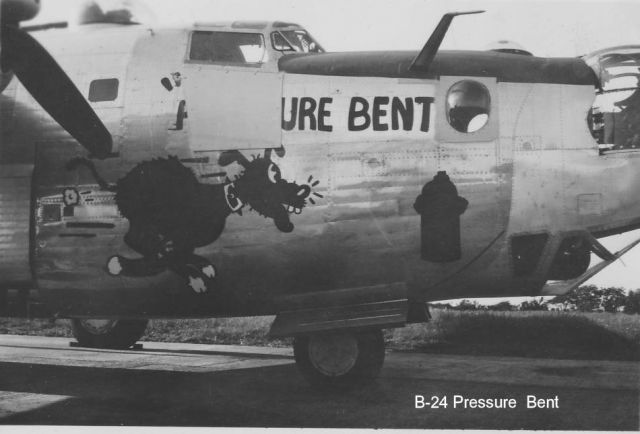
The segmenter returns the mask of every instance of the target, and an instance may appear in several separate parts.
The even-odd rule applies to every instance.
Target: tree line
[[[457,305],[437,303],[429,304],[434,307],[465,311],[474,310],[509,311],[544,311],[555,310],[589,312],[622,312],[628,314],[640,314],[640,290],[631,291],[627,293],[624,289],[617,287],[600,288],[594,285],[585,285],[573,289],[565,294],[546,300],[542,297],[525,301],[517,305],[511,304],[508,300],[492,305],[486,306],[475,301],[463,300]]]

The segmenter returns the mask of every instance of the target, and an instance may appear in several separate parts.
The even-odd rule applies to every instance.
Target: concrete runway
[[[640,365],[634,362],[563,360],[388,352],[380,380],[370,385],[351,391],[329,392],[312,389],[297,372],[290,349],[259,347],[144,342],[141,350],[116,351],[70,347],[68,339],[2,335],[0,339],[0,425],[128,425],[171,426],[329,427],[525,429],[606,430],[638,430],[640,423]],[[517,407],[512,409],[476,409],[453,404],[456,396],[468,399],[516,399]],[[527,408],[527,395],[552,400],[557,396],[558,408]],[[446,407],[415,409],[415,395],[423,395],[425,402],[446,397]]]

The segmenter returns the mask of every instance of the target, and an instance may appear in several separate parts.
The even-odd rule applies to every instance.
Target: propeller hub
[[[1,6],[0,15],[3,24],[8,23],[16,24],[21,21],[26,21],[34,18],[38,13],[40,9],[40,0],[1,0]]]

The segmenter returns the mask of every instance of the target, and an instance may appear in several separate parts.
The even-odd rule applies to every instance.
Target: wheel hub
[[[109,333],[117,324],[118,320],[112,319],[84,319],[80,321],[83,328],[88,332],[95,335],[103,335]]]
[[[352,334],[333,334],[329,335],[312,336],[309,341],[308,350],[310,361],[317,370],[325,375],[333,377],[340,376],[346,374],[355,366],[359,353],[357,339]]]

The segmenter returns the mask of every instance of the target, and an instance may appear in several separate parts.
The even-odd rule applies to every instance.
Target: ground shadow
[[[0,419],[0,424],[168,426],[206,426],[370,428],[565,429],[638,430],[638,391],[525,386],[474,381],[472,373],[466,381],[437,381],[412,378],[384,378],[371,385],[337,393],[312,389],[299,377],[294,364],[237,370],[210,372],[188,372],[40,365],[17,363],[0,363],[0,391],[70,396],[69,399]],[[437,411],[414,409],[415,394],[453,397],[456,393],[468,397],[505,397],[518,399],[518,408],[509,411],[454,408],[450,405]],[[561,407],[556,410],[530,410],[525,407],[527,393],[542,397],[559,396]]]

